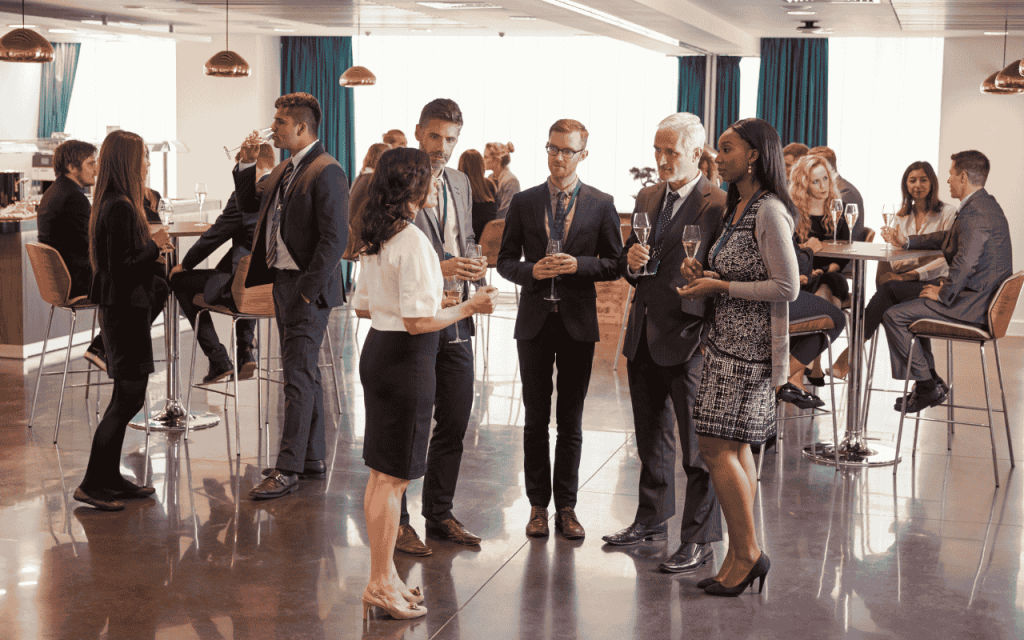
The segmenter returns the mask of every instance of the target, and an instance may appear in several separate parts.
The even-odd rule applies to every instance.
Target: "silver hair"
[[[706,142],[706,132],[700,118],[690,113],[682,112],[672,114],[661,121],[658,126],[658,131],[666,130],[673,131],[684,139],[683,149],[689,154],[699,148],[703,148]]]

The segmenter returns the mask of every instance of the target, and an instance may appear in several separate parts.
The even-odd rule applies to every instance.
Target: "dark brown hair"
[[[982,152],[974,150],[968,150],[953,154],[951,157],[954,169],[958,172],[967,174],[969,182],[973,185],[984,187],[990,170],[990,163],[988,159]]]
[[[459,126],[463,126],[463,116],[461,110],[455,101],[448,99],[439,98],[427,103],[421,111],[419,122],[419,127],[426,127],[430,121],[436,119],[455,124]]]
[[[392,129],[382,135],[382,141],[392,147],[406,146],[407,142],[407,138],[402,130]],[[399,144],[400,141],[403,144]]]
[[[804,144],[797,142],[793,142],[783,147],[783,154],[793,156],[795,160],[801,158],[809,152],[809,148]]]
[[[56,175],[61,176],[66,175],[74,169],[81,169],[82,163],[97,152],[97,148],[92,144],[87,142],[76,140],[68,140],[59,145],[54,151],[53,160],[54,164],[53,168]]]
[[[494,202],[496,193],[495,184],[484,176],[483,156],[476,149],[469,149],[461,154],[458,165],[458,170],[466,174],[469,179],[474,202]]]
[[[910,164],[905,171],[901,179],[902,205],[897,215],[902,217],[908,215],[912,210],[913,201],[908,188],[907,183],[910,173],[915,170],[923,170],[931,184],[930,190],[926,197],[927,203],[926,210],[930,212],[938,212],[942,210],[943,204],[938,195],[938,178],[932,166],[926,161],[917,161]]]
[[[148,224],[143,206],[145,187],[143,183],[142,165],[147,153],[143,139],[135,133],[119,130],[109,134],[102,144],[99,155],[99,170],[95,187],[89,226],[90,248],[90,261],[94,272],[99,270],[96,252],[97,241],[96,232],[99,213],[105,201],[111,198],[124,197],[131,203],[136,213],[135,230],[142,244],[149,238]]]
[[[379,159],[384,153],[392,148],[392,145],[385,143],[374,143],[369,148],[365,154],[361,169],[365,170],[367,168],[375,169],[379,161]]]
[[[833,170],[838,174],[837,159],[836,154],[830,147],[824,146],[817,146],[809,150],[807,154],[818,155],[826,159],[830,164]]]
[[[275,102],[275,108],[282,109],[296,122],[305,123],[312,134],[317,137],[322,116],[322,112],[319,102],[315,97],[307,93],[299,92],[280,96]]]
[[[422,150],[403,147],[386,151],[379,160],[368,188],[368,199],[364,214],[364,224],[361,235],[365,245],[363,252],[367,255],[378,254],[383,244],[389,240],[411,222],[408,204],[412,203],[418,207],[424,202],[429,192],[432,173],[430,156]]]

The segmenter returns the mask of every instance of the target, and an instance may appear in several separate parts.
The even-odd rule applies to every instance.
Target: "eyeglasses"
[[[578,153],[582,152],[584,149],[577,150],[569,148],[560,148],[550,144],[546,144],[545,149],[549,156],[555,156],[560,153],[564,159],[568,159]]]

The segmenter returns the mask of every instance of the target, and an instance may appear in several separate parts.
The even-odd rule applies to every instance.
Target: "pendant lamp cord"
[[[1004,46],[1003,59],[1003,63],[1002,67],[1005,68],[1006,66],[1006,56],[1008,33],[1008,18],[1004,22]]]
[[[228,17],[229,9],[229,0],[225,0],[226,9],[225,12],[225,37],[226,45],[225,50],[230,50],[229,43]],[[1005,51],[1004,56],[1005,58]]]

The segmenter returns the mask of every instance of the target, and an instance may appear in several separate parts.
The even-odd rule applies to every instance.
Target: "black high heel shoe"
[[[748,586],[752,586],[755,579],[759,579],[758,593],[762,592],[766,576],[770,568],[770,561],[767,555],[763,551],[745,578],[737,585],[733,587],[725,587],[722,583],[716,582],[705,588],[705,593],[716,596],[732,597],[736,597],[745,591]]]
[[[718,580],[714,577],[710,577],[712,578],[707,578],[700,581],[696,583],[696,587],[701,589],[705,589],[713,584],[717,584]]]

